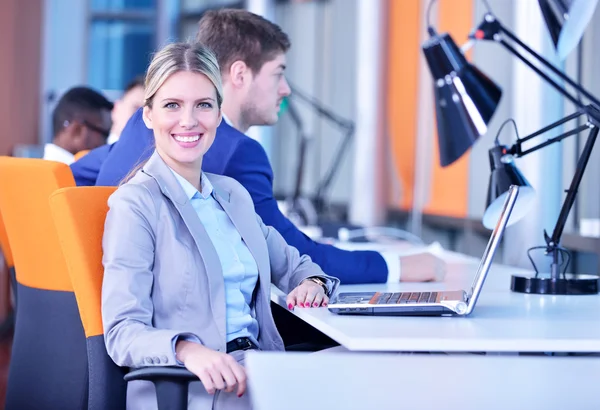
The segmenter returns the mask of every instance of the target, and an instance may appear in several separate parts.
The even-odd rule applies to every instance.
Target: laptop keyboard
[[[435,303],[437,298],[438,294],[437,292],[398,292],[396,293],[383,293],[379,294],[379,298],[373,303],[378,305],[385,304],[403,304],[426,303]]]

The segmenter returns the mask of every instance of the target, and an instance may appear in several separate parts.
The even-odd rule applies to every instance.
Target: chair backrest
[[[124,408],[126,396],[126,385],[123,379],[125,371],[114,364],[106,352],[101,314],[101,293],[104,269],[102,263],[102,239],[106,214],[108,210],[107,202],[110,195],[115,191],[117,187],[71,187],[58,190],[50,196],[50,204],[59,239],[76,298],[87,341],[89,368],[89,391],[88,408],[96,410]]]
[[[87,407],[87,358],[85,337],[64,259],[50,211],[49,200],[50,194],[59,188],[75,185],[71,170],[66,164],[39,159],[0,157],[0,208],[9,240],[17,275],[17,299],[16,318],[7,389],[6,409],[52,408],[79,409]]]
[[[48,202],[50,194],[60,188],[76,185],[70,169],[66,164],[39,159],[4,157],[0,157],[0,208],[10,243],[14,264],[17,269],[17,281],[21,284],[32,288],[63,291],[73,291],[51,217]]]
[[[10,268],[14,267],[14,263],[8,237],[2,216],[0,213],[0,246],[6,265]]]

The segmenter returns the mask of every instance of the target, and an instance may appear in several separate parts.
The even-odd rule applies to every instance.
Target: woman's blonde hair
[[[215,55],[206,47],[198,43],[193,44],[189,43],[172,43],[163,48],[155,54],[148,68],[145,78],[145,86],[144,105],[152,108],[152,102],[156,93],[168,78],[177,72],[186,71],[203,74],[211,81],[215,88],[217,96],[217,104],[220,109],[223,99],[222,81],[219,67]]]
[[[198,43],[173,43],[166,46],[155,54],[148,68],[145,78],[145,85],[144,106],[152,107],[153,99],[155,95],[169,77],[178,72],[187,71],[205,75],[215,87],[217,98],[217,105],[220,110],[223,100],[223,96],[222,83],[220,71],[215,55],[206,47]],[[126,183],[144,166],[147,161],[145,160],[136,165],[123,179],[120,184]]]

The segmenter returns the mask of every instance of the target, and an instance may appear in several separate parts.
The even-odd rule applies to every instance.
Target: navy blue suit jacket
[[[301,254],[308,254],[327,274],[337,277],[345,284],[366,283],[384,283],[387,279],[387,264],[379,253],[372,251],[345,251],[326,244],[317,243],[305,235],[282,214],[273,195],[273,173],[266,153],[259,143],[222,121],[217,131],[215,141],[203,158],[203,171],[229,176],[240,182],[249,192],[253,200],[256,211],[266,225],[270,225],[277,229],[289,244],[297,248]],[[147,159],[152,154],[154,146],[153,132],[144,125],[140,108],[132,117],[127,124],[118,142],[108,148],[102,147],[92,151],[71,166],[77,185],[90,185],[94,178],[94,168],[101,164],[95,183],[101,186],[116,186],[138,164]]]

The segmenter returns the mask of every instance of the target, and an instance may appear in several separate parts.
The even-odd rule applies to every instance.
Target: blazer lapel
[[[219,203],[240,234],[241,237],[244,242],[257,263],[257,266],[259,270],[259,277],[261,277],[268,272],[263,272],[258,262],[260,260],[258,252],[258,246],[264,239],[260,234],[260,230],[252,229],[257,224],[255,219],[251,220],[248,220],[246,215],[244,215],[244,210],[231,203],[231,197],[230,193],[224,191],[213,184],[213,194],[215,198]]]
[[[224,280],[221,263],[213,243],[190,202],[172,172],[156,152],[154,153],[143,169],[145,173],[153,177],[158,183],[163,194],[172,200],[194,240],[203,261],[209,287],[210,302],[215,321],[223,339],[226,340],[226,308]]]

